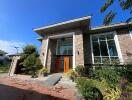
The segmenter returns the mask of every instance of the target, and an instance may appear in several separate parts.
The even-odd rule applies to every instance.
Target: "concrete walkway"
[[[57,82],[58,84],[58,82],[62,77],[63,74],[61,73],[55,73],[57,74],[52,74],[52,75],[42,82],[41,83],[42,85],[50,87],[50,86],[54,86]]]

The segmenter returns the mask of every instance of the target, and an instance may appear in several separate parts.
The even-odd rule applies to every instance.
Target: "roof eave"
[[[53,28],[51,29],[55,28],[54,29],[61,26],[65,27],[67,25],[73,23],[79,22],[86,21],[91,19],[91,16],[88,16],[80,18],[67,21],[55,24],[47,26],[34,29],[33,30],[34,32],[41,33],[40,31],[41,31],[44,30],[42,31],[49,29]]]
[[[116,29],[127,28],[131,26],[132,28],[131,24],[132,26],[132,22],[128,22],[130,23],[122,23],[110,25],[104,26],[93,28],[90,29],[90,32],[94,32],[103,31],[115,30]]]

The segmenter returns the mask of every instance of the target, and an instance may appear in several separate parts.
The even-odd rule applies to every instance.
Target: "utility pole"
[[[15,46],[14,47],[17,51],[17,55],[18,53],[18,48],[20,47]]]

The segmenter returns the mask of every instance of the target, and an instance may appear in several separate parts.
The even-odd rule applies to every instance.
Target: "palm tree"
[[[132,0],[117,0],[118,2],[122,10],[124,11],[128,10],[129,13],[132,14]],[[103,24],[106,25],[110,24],[117,14],[118,13],[112,10],[111,9],[107,15],[106,15],[104,19]],[[101,7],[100,12],[102,13],[106,11],[109,7],[110,6],[116,1],[116,0],[106,0],[105,4]],[[126,18],[126,22],[128,22],[132,21],[132,17],[131,17],[127,19]]]

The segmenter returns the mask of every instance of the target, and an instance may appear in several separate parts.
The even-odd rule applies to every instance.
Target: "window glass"
[[[110,62],[109,57],[102,57],[102,63],[105,64],[109,64]]]
[[[93,42],[93,50],[94,56],[100,56],[100,53],[99,46],[98,42]]]
[[[105,35],[101,35],[100,37],[99,35],[99,40],[101,41],[102,40],[106,40]]]
[[[107,48],[106,41],[100,41],[100,45],[101,55],[104,56],[108,56],[108,52]]]
[[[57,40],[57,55],[72,55],[73,51],[72,53],[73,49],[72,46],[73,48],[72,43],[72,39],[70,38],[66,38],[68,39],[61,39]]]
[[[108,41],[108,44],[110,56],[118,56],[117,53],[116,46],[115,45],[115,41],[111,40],[112,41]]]
[[[98,41],[98,37],[97,36],[93,36],[92,39],[92,41]]]
[[[108,34],[107,36],[106,34],[107,40],[114,39],[114,38],[113,34]]]
[[[114,36],[113,34],[109,34],[105,35],[100,35],[92,36],[93,51],[94,59],[94,63],[97,64],[101,63],[106,64],[119,63],[119,58],[117,52],[117,51],[115,43]]]
[[[101,57],[94,57],[94,63],[99,64],[101,63]]]
[[[111,63],[114,64],[119,64],[120,62],[118,57],[111,57]]]

